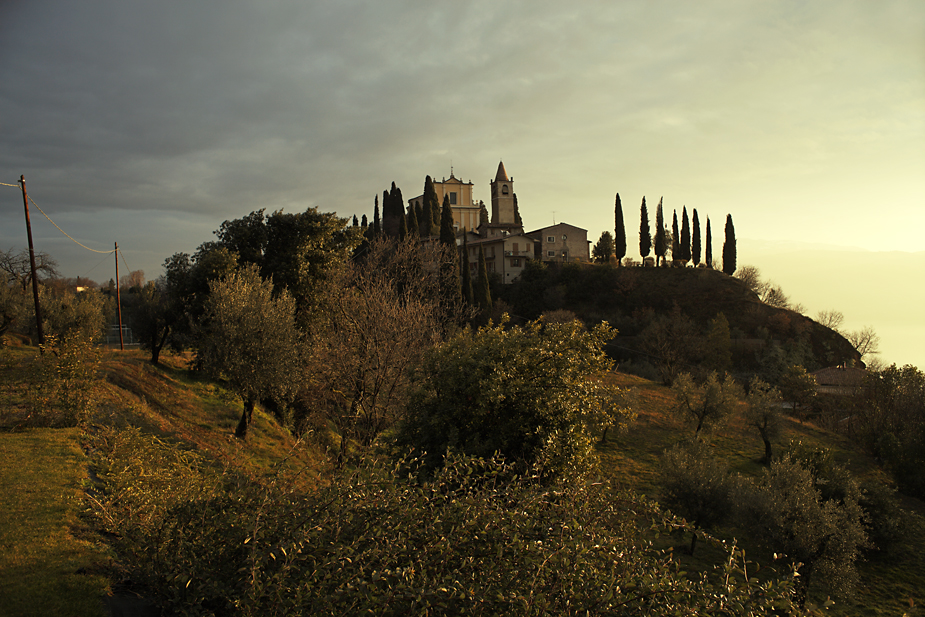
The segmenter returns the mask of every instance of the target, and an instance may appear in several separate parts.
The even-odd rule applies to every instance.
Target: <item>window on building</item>
[[[567,240],[567,236],[565,235],[563,235],[562,238],[563,241],[566,241]]]
[[[492,261],[486,263],[486,270],[489,272],[494,272],[495,268],[494,267],[494,262]]]
[[[511,263],[512,267],[520,267],[521,265],[520,260],[521,262],[520,258],[512,258]]]
[[[547,238],[547,242],[550,243],[555,243],[555,236],[548,236]]]
[[[507,185],[502,185],[502,194],[504,195],[508,195],[509,193],[509,189]]]
[[[513,253],[516,254],[519,252],[519,244],[515,242],[514,244],[513,242]]]
[[[555,257],[555,251],[551,250],[549,251],[547,251],[547,256],[550,257]]]
[[[457,203],[457,193],[455,192],[450,192],[449,195],[449,201],[451,205],[456,205]]]

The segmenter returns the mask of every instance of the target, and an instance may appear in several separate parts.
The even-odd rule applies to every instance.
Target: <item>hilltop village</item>
[[[437,204],[448,203],[452,211],[457,246],[467,246],[473,276],[477,267],[479,249],[483,251],[488,273],[497,273],[502,283],[509,284],[518,278],[530,260],[560,263],[590,262],[590,243],[587,230],[564,222],[526,232],[520,213],[514,186],[514,178],[508,175],[503,162],[499,163],[494,179],[490,180],[491,209],[489,214],[485,202],[472,200],[473,183],[456,178],[452,170],[450,176],[439,181],[431,180],[429,175],[425,183],[425,193],[429,182],[433,186]],[[413,212],[423,213],[426,207],[426,195],[422,194],[407,200],[406,214],[409,218]],[[387,220],[396,215],[383,212],[383,226],[384,230],[398,229],[398,221]]]

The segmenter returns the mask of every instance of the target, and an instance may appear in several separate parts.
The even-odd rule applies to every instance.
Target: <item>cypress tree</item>
[[[706,224],[705,256],[705,262],[708,268],[713,268],[712,247],[712,239],[710,221],[708,216]]]
[[[467,306],[473,306],[474,302],[473,289],[470,266],[467,239],[467,234],[463,235],[463,244],[461,258],[461,283],[463,299]]]
[[[626,255],[627,247],[623,213],[621,200],[618,192],[615,201],[615,233],[614,237],[615,247],[615,255],[618,265]]]
[[[418,224],[417,215],[416,217],[415,209],[413,204],[409,204],[407,211],[406,217],[407,221],[407,230],[409,235],[415,236],[419,235]]]
[[[699,265],[701,258],[701,237],[699,220],[697,210],[693,208],[692,223],[692,261],[695,266]]]
[[[453,217],[448,195],[445,195],[441,214],[440,235],[440,242],[447,246],[456,246],[456,236],[453,224]]]
[[[672,244],[671,248],[673,261],[681,259],[681,252],[679,234],[679,228],[676,210],[673,210],[672,235]]]
[[[480,203],[479,220],[479,227],[486,226],[490,223],[488,210],[484,203]]]
[[[365,213],[362,217],[361,224],[362,228],[366,229],[367,227],[368,229],[368,219],[366,214]]]
[[[357,227],[359,226],[359,222],[358,218],[354,213],[353,218],[353,222],[352,220],[353,227]]]
[[[483,249],[480,245],[479,250],[479,257],[478,274],[474,291],[475,295],[475,300],[481,314],[486,317],[491,313],[492,304],[488,276],[487,267],[484,255]]]
[[[519,226],[523,226],[523,222],[519,211],[518,202],[516,193],[513,194],[514,212],[514,220],[515,224]]]
[[[649,256],[652,246],[652,239],[650,233],[650,228],[645,197],[643,196],[642,201],[640,219],[639,241],[640,255],[644,259]]]
[[[731,214],[727,214],[725,229],[725,236],[723,248],[723,272],[731,276],[736,271],[736,244],[735,233]]]
[[[377,194],[375,200],[374,212],[374,216],[373,233],[376,237],[380,235],[382,230],[381,223],[379,203]]]
[[[414,208],[417,225],[419,235],[423,236],[424,235],[421,231],[423,224],[424,217],[421,202],[415,202]]]
[[[656,265],[663,263],[667,250],[662,200],[661,197],[656,209],[656,228],[654,242],[654,247],[656,258]]]
[[[422,236],[429,236],[433,235],[435,230],[439,229],[440,203],[431,177],[428,174],[425,179],[425,184],[423,198],[422,216],[419,220],[419,229]]]
[[[682,260],[689,261],[691,260],[691,236],[690,223],[686,209],[684,205],[682,215],[682,222],[680,238],[680,257]]]
[[[382,234],[389,237],[397,235],[397,220],[394,221],[394,226],[391,214],[391,204],[390,195],[388,190],[384,190],[382,196],[381,205],[381,224]]]

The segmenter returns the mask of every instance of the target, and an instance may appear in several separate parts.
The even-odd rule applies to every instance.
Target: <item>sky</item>
[[[488,1],[209,1],[185,2],[0,0],[0,183],[13,184],[24,174],[30,196],[66,233],[95,251],[122,250],[121,268],[142,269],[150,280],[162,273],[163,260],[177,252],[193,252],[223,222],[262,208],[294,212],[308,207],[371,218],[374,198],[395,181],[407,199],[422,193],[425,174],[474,182],[474,198],[489,201],[489,180],[503,159],[528,230],[563,221],[588,229],[589,240],[612,228],[615,194],[621,194],[631,256],[637,244],[639,203],[645,195],[651,213],[661,197],[667,214],[685,207],[711,219],[718,239],[727,213],[735,220],[739,264],[754,264],[813,316],[818,310],[841,310],[848,330],[870,325],[881,335],[881,360],[925,367],[925,3],[915,0],[557,2],[540,0]],[[76,245],[33,210],[35,248],[57,257],[63,275],[106,281],[114,275],[113,258]],[[0,250],[26,247],[21,192],[0,185]]]

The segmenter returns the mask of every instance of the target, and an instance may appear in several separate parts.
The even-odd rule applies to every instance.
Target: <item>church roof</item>
[[[502,162],[499,162],[498,170],[497,171],[495,181],[509,181],[508,177],[502,161]]]

